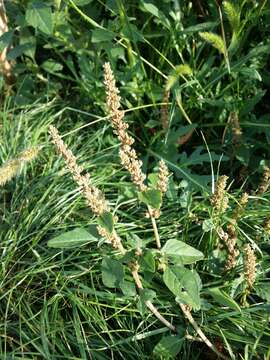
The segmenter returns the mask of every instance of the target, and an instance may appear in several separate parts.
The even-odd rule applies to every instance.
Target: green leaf
[[[83,6],[87,5],[93,1],[94,0],[73,0],[76,5],[79,6]]]
[[[185,264],[191,264],[202,259],[203,259],[204,256],[202,252],[179,240],[173,239],[169,240],[168,240],[161,250],[161,252],[170,257],[172,257],[176,260],[179,260],[180,263]]]
[[[76,228],[76,229],[63,233],[49,240],[47,245],[50,247],[55,248],[67,248],[84,245],[85,244],[90,242],[91,241],[97,241],[97,236],[95,231],[94,230],[86,231],[85,229],[81,228]]]
[[[92,41],[93,43],[106,42],[113,40],[116,35],[114,32],[103,29],[98,28],[92,31]]]
[[[114,226],[114,222],[113,215],[109,212],[104,212],[102,215],[98,216],[97,221],[99,225],[103,228],[109,233],[111,234],[113,231]]]
[[[215,226],[212,219],[206,219],[203,221],[202,228],[204,232],[208,232],[212,231],[215,227]]]
[[[39,1],[35,1],[31,3],[30,3],[28,9],[27,7],[25,18],[27,23],[35,28],[40,30],[45,33],[49,35],[53,33],[53,28],[52,13],[51,9],[46,3]]]
[[[145,247],[144,241],[136,234],[132,233],[127,233],[127,242],[129,246],[133,249],[141,248]]]
[[[109,257],[104,257],[102,261],[101,270],[102,268],[102,280],[104,285],[110,288],[120,287],[120,285],[123,281],[124,277],[124,269],[123,265],[119,261],[112,259]]]
[[[192,33],[201,31],[211,29],[217,26],[218,24],[218,22],[206,22],[202,23],[190,26],[184,29],[184,32],[187,33]]]
[[[13,60],[20,56],[24,54],[29,54],[27,53],[33,49],[33,45],[31,43],[28,43],[24,44],[18,45],[13,48],[8,52],[7,56],[7,60]]]
[[[124,295],[129,297],[133,297],[137,295],[135,284],[132,282],[130,282],[123,280],[119,285]]]
[[[47,59],[49,60],[44,61],[41,66],[43,69],[49,73],[53,74],[58,72],[62,70],[63,69],[63,65],[51,59]]]
[[[161,205],[162,201],[162,194],[160,190],[155,189],[151,189],[149,190],[148,190],[138,193],[139,200],[143,202],[149,206],[155,209],[159,209]]]
[[[129,23],[125,25],[124,25],[121,31],[122,35],[126,38],[136,43],[137,42],[143,42],[145,41],[143,36],[142,34],[136,26],[136,25]]]
[[[217,288],[207,289],[207,293],[209,293],[216,302],[224,306],[226,306],[234,310],[242,312],[241,311],[241,309],[239,305],[226,293]]]
[[[265,300],[266,300],[267,303],[270,303],[270,284],[269,282],[267,283],[259,283],[259,284],[255,286],[255,291],[258,296]]]
[[[181,339],[179,336],[175,335],[170,335],[168,336],[164,336],[155,347],[153,353],[155,357],[161,360],[174,359],[181,350],[183,343],[184,339]]]
[[[7,47],[11,44],[13,37],[14,32],[12,31],[8,31],[4,33],[0,36],[0,52],[1,52]]]
[[[150,301],[152,301],[156,296],[156,292],[150,289],[143,289],[140,293],[140,297],[143,302]]]
[[[158,7],[151,3],[149,3],[143,2],[143,6],[145,10],[153,15],[153,16],[158,17],[159,17],[159,11]]]
[[[176,301],[180,303],[191,305],[195,310],[199,310],[201,302],[200,299],[201,281],[199,275],[194,271],[189,270],[185,268],[177,266],[167,266],[163,275],[164,282],[169,289],[176,297]]]
[[[147,301],[152,301],[156,296],[156,292],[150,289],[144,289],[140,292],[140,296],[139,299],[137,303],[137,307],[141,314],[142,315],[144,315],[147,311],[147,309],[145,303]]]
[[[146,250],[144,254],[140,258],[140,267],[142,267],[142,269],[153,273],[155,272],[155,259],[151,250]]]
[[[152,3],[150,2],[143,1],[142,6],[142,10],[147,12],[151,14],[162,22],[163,26],[167,27],[168,28],[170,27],[170,23],[162,11],[160,11],[158,7]]]
[[[35,59],[36,43],[36,37],[31,35],[31,33],[28,28],[25,28],[21,29],[19,37],[20,43],[20,45],[24,45],[27,44],[27,48],[28,49],[24,50],[24,54],[34,60]]]

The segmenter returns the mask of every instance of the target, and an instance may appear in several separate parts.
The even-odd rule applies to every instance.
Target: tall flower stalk
[[[90,174],[83,174],[83,168],[77,164],[77,159],[62,140],[56,128],[50,125],[49,131],[52,138],[52,141],[56,147],[59,154],[64,158],[66,165],[74,180],[80,187],[82,195],[84,196],[88,205],[96,216],[100,217],[104,214],[109,212],[109,207],[104,195],[100,190],[91,183]],[[115,248],[123,255],[125,255],[127,251],[123,245],[120,237],[114,228],[110,233],[104,226],[98,226],[98,230],[101,236],[105,237],[111,244]],[[176,329],[169,321],[164,318],[150,300],[146,300],[145,304],[150,311],[166,326],[175,332]],[[135,283],[139,291],[144,290],[143,285],[139,276],[139,267],[136,261],[129,263],[129,268]]]
[[[117,87],[113,72],[109,63],[104,63],[104,83],[106,90],[106,101],[107,107],[110,113],[111,124],[115,133],[120,141],[120,147],[119,154],[121,161],[121,163],[130,174],[132,181],[138,188],[142,192],[146,191],[148,188],[145,184],[146,175],[142,172],[142,161],[138,159],[136,151],[132,146],[134,142],[134,138],[127,133],[128,125],[124,120],[124,111],[119,108],[121,107],[120,100],[119,91]],[[157,248],[160,249],[161,245],[160,238],[157,227],[156,220],[160,215],[159,209],[153,209],[148,205],[148,215],[151,219]],[[164,161],[161,161],[159,165],[159,178],[158,187],[162,193],[166,192],[167,188],[168,169]]]

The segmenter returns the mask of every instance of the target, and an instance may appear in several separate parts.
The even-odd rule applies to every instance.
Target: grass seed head
[[[40,148],[38,147],[32,147],[30,148],[25,150],[19,153],[18,158],[18,159],[22,161],[27,162],[34,160],[37,156],[39,152]]]
[[[17,174],[20,169],[21,165],[22,162],[17,159],[14,159],[7,162],[0,167],[0,186],[2,186],[4,185],[12,179]]]
[[[25,162],[29,162],[33,160],[37,157],[39,151],[39,147],[31,147],[19,153],[17,157],[14,159],[10,160],[3,164],[0,168],[0,186],[4,185],[12,179],[20,171],[21,167]]]

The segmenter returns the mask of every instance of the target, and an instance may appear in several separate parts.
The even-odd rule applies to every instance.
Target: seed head
[[[32,147],[30,148],[25,150],[19,153],[18,158],[20,160],[26,162],[34,160],[37,156],[39,152],[40,148],[38,147]]]
[[[19,171],[21,169],[21,165],[22,165],[26,162],[33,161],[31,160],[35,159],[39,151],[39,147],[33,147],[20,152],[18,155],[15,159],[10,160],[3,164],[0,168],[0,186],[2,186],[6,183],[10,181]]]
[[[20,169],[21,163],[18,159],[14,159],[7,162],[3,165],[0,168],[0,186],[2,186],[6,184],[8,182],[17,174]]]
[[[163,159],[159,163],[158,181],[157,187],[162,193],[166,193],[168,185],[168,181],[169,173],[168,168]]]
[[[260,195],[266,192],[270,184],[270,171],[269,167],[265,166],[264,168],[263,177],[259,186],[258,185],[258,189],[256,191],[257,195]]]
[[[270,235],[270,218],[269,218],[265,221],[264,228],[265,232],[269,235]]]
[[[244,268],[245,272],[244,273],[247,284],[249,289],[252,289],[256,278],[256,257],[254,251],[250,246],[251,245],[246,245],[244,249]]]
[[[228,178],[226,175],[221,175],[216,182],[215,187],[215,191],[211,198],[210,199],[211,204],[216,211],[220,213],[224,213],[228,207],[228,197],[226,196],[226,192],[225,190]]]
[[[74,180],[80,187],[82,193],[86,199],[88,205],[96,215],[100,215],[106,211],[108,211],[108,205],[103,194],[99,189],[94,186],[90,184],[90,178],[89,174],[82,175],[83,168],[77,164],[76,158],[63,141],[60,136],[57,129],[53,126],[49,126],[49,131],[53,142],[57,149],[59,154],[61,154],[64,159],[66,163],[67,168],[70,172]]]
[[[115,79],[109,63],[104,63],[104,83],[106,90],[106,103],[110,113],[111,117],[111,123],[115,133],[120,141],[121,145],[119,153],[122,165],[129,171],[132,180],[138,187],[142,191],[146,190],[146,186],[144,183],[146,177],[142,170],[142,162],[138,158],[136,151],[131,147],[135,140],[127,133],[128,125],[123,119],[124,117],[124,111],[120,110],[120,100],[119,91],[116,85]]]
[[[249,196],[247,193],[243,193],[240,199],[239,198],[239,202],[236,207],[232,216],[232,221],[236,224],[238,220],[243,214],[245,210],[246,206],[248,202]]]

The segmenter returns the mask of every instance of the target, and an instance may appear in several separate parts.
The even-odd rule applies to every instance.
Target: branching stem
[[[206,336],[201,329],[193,317],[190,311],[185,304],[180,304],[180,306],[185,316],[193,327],[199,336],[206,345],[219,357],[225,360],[228,360],[228,358],[224,355],[218,351],[218,350],[214,345]]]

